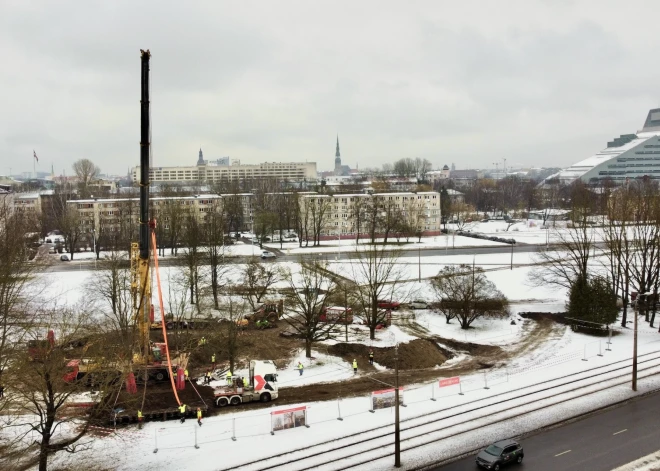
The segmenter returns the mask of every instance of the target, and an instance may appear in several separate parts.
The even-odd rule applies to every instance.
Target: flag
[[[33,155],[35,160],[38,162],[39,160],[35,151],[33,149]]]

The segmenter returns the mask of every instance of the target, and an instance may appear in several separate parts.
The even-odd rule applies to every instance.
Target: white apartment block
[[[266,179],[264,178],[292,181],[315,181],[317,177],[316,162],[275,162],[273,163],[264,163],[253,165],[229,165],[225,166],[207,165],[168,167],[150,167],[150,182],[179,182],[202,181],[211,182]],[[140,179],[140,166],[132,168],[132,179],[136,184]]]
[[[102,199],[68,200],[67,204],[78,211],[83,229],[87,231],[101,230],[112,233],[120,231],[122,224],[127,224],[137,225],[139,221],[139,198],[121,198],[119,199]],[[150,215],[157,220],[157,224],[165,229],[169,229],[169,218],[167,210],[168,205],[177,205],[183,209],[186,214],[194,214],[199,222],[205,222],[208,212],[220,212],[224,199],[231,197],[241,198],[242,213],[244,225],[251,223],[253,215],[252,201],[253,195],[245,192],[245,194],[225,195],[212,194],[189,196],[163,197],[150,197]]]
[[[377,202],[381,207],[387,205],[401,217],[413,219],[422,233],[429,235],[439,232],[441,228],[441,216],[440,193],[432,192],[406,192],[359,194],[335,194],[331,195],[311,194],[300,195],[303,199],[303,208],[310,204],[323,204],[328,205],[325,217],[326,221],[321,232],[321,236],[338,236],[341,232],[342,236],[355,236],[356,230],[356,224],[354,215],[356,204],[360,201],[372,200],[371,203]],[[364,232],[364,225],[359,231]]]

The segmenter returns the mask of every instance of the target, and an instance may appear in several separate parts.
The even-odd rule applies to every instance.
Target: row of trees
[[[621,325],[626,327],[628,310],[631,304],[633,292],[643,295],[638,306],[652,327],[655,321],[656,303],[650,301],[656,298],[660,287],[660,193],[657,183],[647,178],[630,182],[623,186],[597,191],[578,181],[569,187],[567,200],[570,204],[566,229],[553,233],[555,244],[539,253],[539,261],[542,265],[532,272],[532,281],[541,285],[553,284],[568,289],[570,293],[568,307],[571,315],[603,323],[610,323],[616,319],[616,301],[623,307]],[[589,304],[601,306],[604,299],[610,309],[600,309],[602,318],[594,318],[593,310],[589,311],[583,307]],[[601,289],[607,286],[611,295],[603,298]],[[604,241],[602,245],[598,243],[599,238]]]

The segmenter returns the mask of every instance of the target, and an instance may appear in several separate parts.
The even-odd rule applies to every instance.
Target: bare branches
[[[476,268],[465,265],[458,266],[446,266],[431,282],[434,290],[439,300],[439,306],[446,318],[448,324],[452,318],[458,318],[462,329],[468,329],[473,322],[482,317],[487,316],[502,317],[508,315],[508,300],[496,287],[494,283],[487,279],[481,268]]]

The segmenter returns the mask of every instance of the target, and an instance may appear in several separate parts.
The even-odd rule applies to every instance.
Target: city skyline
[[[275,6],[264,2],[256,12],[251,6],[201,2],[193,7],[161,3],[117,1],[110,5],[9,2],[0,21],[0,44],[7,64],[0,73],[0,94],[4,107],[0,137],[1,173],[31,171],[33,148],[41,158],[36,171],[69,171],[74,160],[92,158],[106,174],[123,174],[138,162],[139,78],[139,48],[151,48],[153,160],[155,166],[186,165],[201,143],[210,159],[228,156],[245,164],[282,161],[317,162],[319,171],[332,169],[335,134],[341,134],[342,160],[352,166],[371,167],[406,157],[428,158],[436,168],[455,160],[465,168],[492,168],[493,162],[506,158],[509,166],[568,166],[587,157],[620,133],[637,131],[639,114],[657,105],[655,79],[660,67],[645,58],[660,39],[644,33],[653,27],[654,14],[660,7],[653,2],[633,1],[636,9],[648,12],[633,23],[621,23],[618,6],[587,2],[515,2],[490,6],[479,2],[419,2],[417,10],[398,3],[295,3]],[[644,74],[637,73],[644,62]]]

